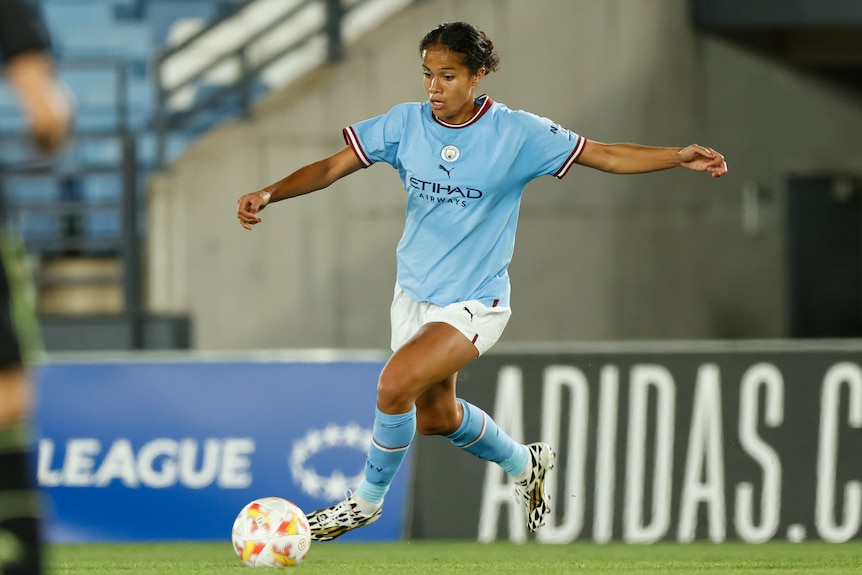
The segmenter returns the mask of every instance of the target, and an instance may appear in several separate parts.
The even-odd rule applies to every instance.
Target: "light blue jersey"
[[[416,301],[445,306],[459,301],[478,300],[489,306],[509,306],[510,286],[507,270],[512,259],[521,195],[527,183],[542,175],[565,176],[584,148],[586,139],[549,120],[524,111],[514,111],[484,95],[476,101],[482,105],[473,118],[462,124],[447,124],[434,116],[428,102],[398,104],[385,114],[344,128],[344,136],[365,168],[380,161],[397,168],[408,196],[405,228],[397,249],[397,280],[404,292]]]

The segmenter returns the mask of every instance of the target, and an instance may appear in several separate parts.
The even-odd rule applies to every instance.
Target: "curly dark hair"
[[[421,41],[419,47],[420,55],[428,48],[436,46],[444,47],[463,56],[463,63],[469,70],[471,75],[475,75],[481,68],[485,68],[486,72],[493,72],[498,68],[500,59],[498,54],[494,50],[494,45],[484,32],[465,22],[452,22],[450,23],[442,23],[430,31]]]

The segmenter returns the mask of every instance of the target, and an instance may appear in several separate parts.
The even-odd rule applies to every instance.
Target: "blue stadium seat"
[[[52,239],[60,238],[62,231],[60,214],[55,210],[39,209],[43,204],[60,201],[60,190],[56,178],[48,175],[40,176],[7,175],[2,181],[4,201],[7,205],[7,213],[8,223],[17,228],[26,241]]]
[[[138,165],[145,170],[156,167],[156,140],[155,135],[151,132],[141,134],[136,138],[137,148],[137,157]]]
[[[144,170],[152,169],[156,167],[157,157],[157,144],[155,135],[152,133],[146,133],[140,135],[137,139],[138,164]],[[174,158],[180,155],[189,145],[194,138],[190,131],[184,132],[172,132],[167,135],[165,144],[166,158]]]
[[[122,178],[120,174],[109,173],[111,174],[91,174],[81,178],[80,182],[81,198],[85,200],[96,202],[119,201],[122,197]]]
[[[77,160],[81,165],[88,167],[105,167],[118,165],[122,160],[122,145],[118,138],[91,138],[83,139],[78,140],[74,146]]]
[[[7,82],[2,82],[0,85],[0,108],[17,108],[17,98],[14,92]]]
[[[177,21],[188,18],[194,18],[203,20],[207,22],[214,20],[219,12],[219,3],[212,0],[186,0],[182,1],[172,0],[150,0],[146,3],[144,15],[151,22],[155,46],[165,46],[172,27]]]
[[[56,201],[60,199],[60,191],[55,177],[51,175],[6,175],[3,179],[3,189],[5,201],[15,204],[30,205],[37,203]]]
[[[121,174],[89,174],[79,180],[81,199],[85,202],[94,205],[84,213],[81,220],[83,234],[87,238],[95,238],[100,239],[121,237],[121,203],[123,195]]]
[[[147,25],[138,23],[130,24],[119,24],[113,23],[106,28],[99,26],[83,25],[66,34],[61,35],[59,40],[56,44],[59,57],[73,59],[122,59],[131,64],[137,64],[139,69],[146,70],[153,53],[153,47],[150,41],[150,30]]]
[[[150,78],[135,78],[133,77],[129,79],[128,90],[128,100],[129,126],[136,131],[145,131],[151,127],[153,122],[155,103],[155,88]]]
[[[83,28],[93,29],[98,28],[106,29],[113,24],[113,9],[110,3],[104,0],[54,0],[42,2],[42,11],[47,25],[55,42],[61,42],[70,34],[74,34],[76,29]]]
[[[113,5],[113,11],[114,15],[117,20],[139,20],[142,16],[145,0],[111,0]]]
[[[34,156],[34,150],[29,140],[26,136],[22,135],[19,137],[5,137],[0,140],[0,162],[5,165],[18,165],[32,160]]]
[[[19,132],[23,130],[26,125],[19,108],[17,97],[7,83],[0,83],[0,131],[7,132]]]
[[[59,72],[60,77],[69,87],[74,97],[76,104],[75,120],[77,130],[97,130],[114,129],[119,126],[117,100],[118,96],[117,73],[113,68],[61,68]]]

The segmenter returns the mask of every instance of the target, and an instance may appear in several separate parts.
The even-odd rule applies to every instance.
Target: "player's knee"
[[[377,394],[377,404],[380,409],[386,413],[405,413],[411,409],[415,399],[415,393],[412,389],[411,379],[409,375],[398,370],[384,369],[378,381]]]

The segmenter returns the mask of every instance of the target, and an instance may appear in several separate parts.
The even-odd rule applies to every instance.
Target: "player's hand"
[[[53,65],[49,56],[45,53],[37,51],[30,51],[18,55],[9,60],[5,69],[6,75],[17,93],[30,128],[34,143],[40,151],[47,153],[57,152],[70,137],[73,111],[73,101],[67,87],[54,76]]]
[[[264,190],[242,195],[237,202],[237,216],[242,227],[250,231],[253,225],[261,222],[258,213],[265,208],[271,198],[271,193]]]
[[[41,151],[48,154],[56,153],[64,146],[70,137],[71,127],[70,105],[59,96],[53,98],[45,94],[45,112],[31,115],[31,131],[35,145]]]
[[[727,173],[728,169],[724,156],[713,149],[695,144],[693,144],[684,148],[679,152],[681,165],[686,168],[697,171],[705,171],[710,173],[714,177],[720,177]]]

